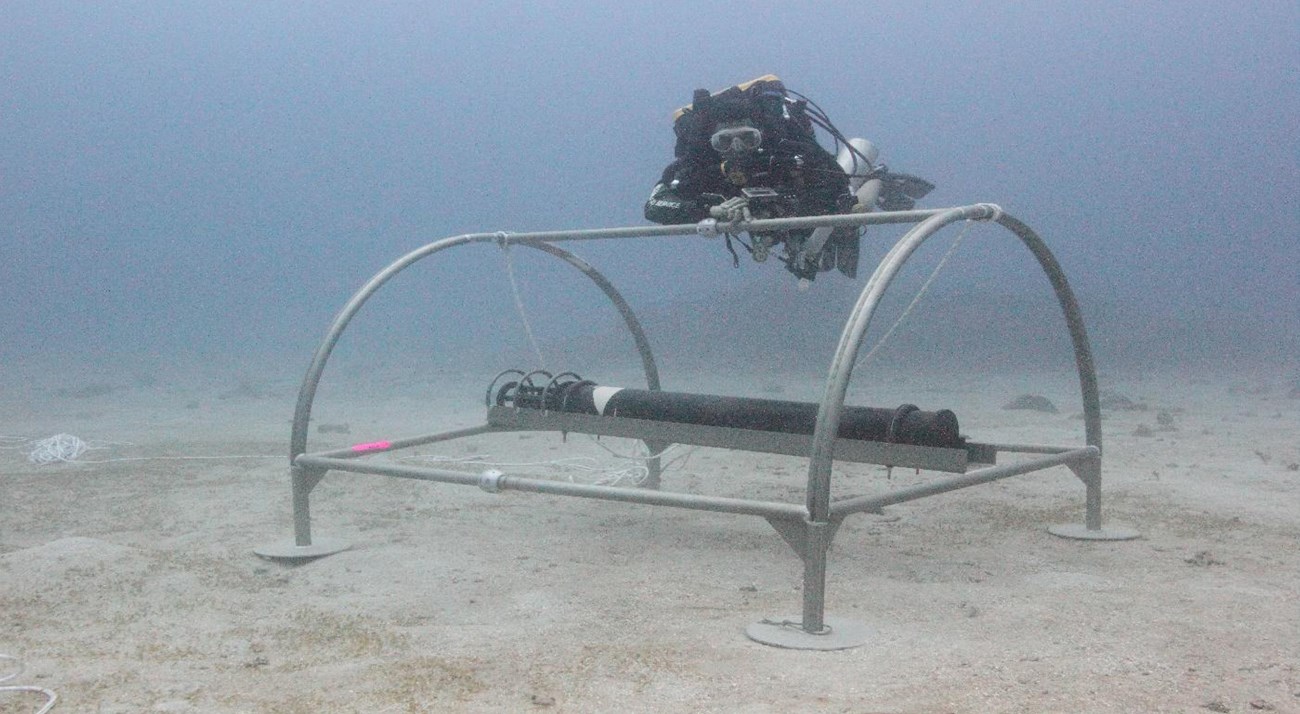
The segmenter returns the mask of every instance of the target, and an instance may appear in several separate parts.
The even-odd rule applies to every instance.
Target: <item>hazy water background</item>
[[[1300,319],[1296,223],[1300,216],[1300,5],[1290,2],[685,3],[376,3],[202,2],[86,3],[10,0],[0,7],[0,361],[66,370],[153,369],[196,362],[299,375],[334,312],[365,279],[400,255],[433,239],[467,232],[597,227],[642,224],[641,204],[672,151],[670,113],[698,87],[718,88],[771,71],[819,102],[845,134],[873,139],[888,164],[936,182],[927,207],[995,201],[1039,231],[1059,257],[1079,294],[1103,366],[1190,363],[1293,365]],[[822,371],[846,312],[861,284],[827,274],[803,295],[777,264],[732,266],[718,241],[671,239],[571,246],[607,273],[644,315],[665,358],[773,371],[793,360]],[[485,374],[528,358],[498,249],[462,248],[403,276],[364,311],[346,348],[372,347],[436,366],[466,358]],[[978,225],[896,342],[893,360],[998,360],[998,337],[1029,336],[1014,352],[1060,365],[1065,341],[1051,298],[1043,275],[1004,230]],[[534,327],[550,350],[627,353],[623,337],[602,338],[613,314],[579,275],[520,249],[514,256]],[[908,271],[896,301],[905,303],[951,240],[954,231],[928,247]],[[878,257],[900,233],[873,230],[865,253]]]

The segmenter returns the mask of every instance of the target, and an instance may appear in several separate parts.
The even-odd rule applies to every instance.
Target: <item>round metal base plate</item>
[[[846,649],[864,645],[869,639],[869,631],[865,624],[856,621],[833,617],[823,617],[826,630],[824,634],[811,634],[803,630],[800,625],[801,620],[800,616],[766,620],[749,625],[745,632],[750,639],[760,643],[788,649],[821,650],[825,651]]]
[[[318,538],[308,545],[298,545],[293,542],[283,542],[254,548],[254,553],[264,558],[275,560],[304,560],[322,557],[340,552],[349,548],[350,544],[342,539]]]
[[[1140,537],[1140,532],[1134,529],[1113,525],[1097,530],[1088,530],[1085,525],[1076,523],[1048,526],[1048,532],[1059,537],[1072,539],[1102,541],[1119,541],[1136,539]]]

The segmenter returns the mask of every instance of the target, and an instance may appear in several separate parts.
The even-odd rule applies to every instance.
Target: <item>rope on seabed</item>
[[[58,699],[58,695],[52,690],[40,687],[28,685],[5,685],[0,687],[0,692],[30,692],[44,694],[47,698],[47,702],[34,714],[45,714],[53,708]],[[13,663],[14,671],[0,677],[0,685],[16,678],[23,672],[24,666],[19,658],[5,654],[0,654],[0,660],[7,660]]]
[[[88,444],[76,436],[64,433],[59,433],[45,439],[35,441],[32,449],[28,454],[28,460],[33,463],[40,464],[47,464],[57,462],[70,462],[75,460],[89,449]]]
[[[59,463],[102,464],[120,462],[164,460],[216,460],[239,459],[283,459],[283,455],[224,455],[202,456],[157,456],[129,457],[95,460],[84,460],[79,457],[90,451],[106,449],[116,446],[133,446],[128,442],[101,442],[89,443],[71,434],[60,433],[43,439],[29,439],[24,437],[0,436],[0,450],[26,449],[28,461],[40,465]]]
[[[614,486],[624,483],[640,486],[650,474],[646,461],[681,452],[662,465],[662,470],[684,467],[695,447],[683,450],[681,445],[671,445],[658,453],[628,454],[616,451],[594,437],[589,437],[592,442],[618,460],[638,463],[622,468],[611,468],[590,455],[529,462],[494,462],[482,456],[455,457],[434,455],[402,457],[402,461],[417,461],[434,464],[441,463],[463,463],[500,468],[550,467],[598,475],[590,484]],[[86,452],[120,446],[131,446],[130,442],[104,442],[93,445],[73,435],[61,433],[43,439],[28,439],[24,437],[0,436],[0,450],[28,449],[28,461],[41,465],[60,463],[99,464],[139,461],[173,460],[283,459],[283,455],[150,456],[87,460],[79,458]],[[578,482],[570,472],[564,475],[569,482]]]
[[[560,470],[569,470],[563,476],[569,483],[577,483],[574,472],[597,475],[595,479],[587,482],[593,485],[616,486],[626,483],[635,486],[642,485],[649,475],[649,469],[645,462],[672,454],[682,449],[682,445],[671,445],[657,453],[637,455],[617,452],[593,437],[589,438],[616,459],[638,463],[621,468],[613,468],[590,456],[581,456],[529,462],[506,462],[490,461],[490,457],[476,455],[459,457],[435,455],[419,455],[403,457],[401,461],[441,464],[455,463],[497,468],[512,468],[547,467]],[[680,467],[684,467],[686,461],[697,447],[690,447],[661,466],[665,471],[681,462]]]

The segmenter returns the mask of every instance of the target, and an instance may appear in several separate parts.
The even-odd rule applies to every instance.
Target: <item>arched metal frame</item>
[[[882,508],[881,497],[850,499],[832,506],[830,499],[832,453],[853,368],[871,321],[885,293],[905,263],[926,240],[951,223],[967,220],[993,220],[1012,231],[1030,250],[1048,276],[1063,311],[1072,340],[1081,387],[1085,421],[1085,441],[1096,453],[1095,461],[1099,464],[1101,445],[1101,419],[1095,367],[1079,306],[1060,266],[1043,241],[1023,223],[989,203],[945,210],[927,218],[906,233],[882,259],[854,306],[833,358],[814,432],[806,495],[811,546],[805,554],[805,581],[802,623],[804,631],[814,633],[824,629],[823,617],[826,552],[834,525],[847,514]],[[1086,484],[1086,527],[1090,530],[1101,530],[1100,467],[1096,478],[1079,474]],[[1081,464],[1075,467],[1092,469]],[[819,539],[816,534],[828,534]]]
[[[659,373],[648,340],[640,323],[626,301],[609,280],[584,260],[557,246],[521,235],[516,238],[505,232],[463,235],[447,238],[424,246],[401,257],[374,276],[349,300],[336,316],[315,354],[300,388],[291,429],[290,448],[296,548],[289,551],[311,557],[335,552],[336,543],[314,550],[310,529],[309,494],[327,470],[304,468],[297,463],[298,457],[305,454],[313,403],[325,366],[347,327],[366,302],[385,284],[399,273],[431,255],[457,246],[494,241],[504,249],[517,245],[529,247],[561,259],[591,279],[614,304],[632,335],[642,362],[648,389],[660,390]],[[648,460],[647,486],[658,487],[661,463],[657,457]],[[449,433],[448,438],[459,438],[487,431],[481,427]],[[417,439],[416,443],[392,442],[384,451],[432,442]],[[655,441],[646,441],[651,453],[659,453],[666,445]],[[586,232],[563,234],[570,239],[581,239]],[[269,557],[287,557],[278,552]]]
[[[868,634],[860,624],[824,616],[827,551],[837,528],[845,516],[1063,464],[1086,484],[1084,525],[1053,526],[1052,532],[1067,537],[1106,540],[1137,537],[1131,530],[1101,528],[1101,419],[1095,367],[1079,307],[1060,266],[1043,241],[1023,223],[990,203],[956,208],[763,220],[722,225],[710,220],[697,225],[659,226],[557,232],[468,234],[439,240],[406,254],[374,276],[341,308],[312,359],[298,396],[289,443],[294,519],[295,542],[257,548],[256,553],[274,559],[316,558],[348,547],[340,541],[311,538],[308,495],[323,476],[333,470],[478,486],[492,493],[507,489],[702,510],[764,516],[804,561],[803,609],[798,619],[766,620],[750,626],[746,633],[756,641],[791,648],[838,649],[864,644]],[[477,475],[432,468],[376,463],[361,457],[491,432],[549,427],[495,424],[317,453],[307,453],[308,426],[316,390],[330,356],[346,328],[368,299],[395,275],[419,261],[450,247],[494,241],[504,249],[517,245],[536,249],[562,260],[591,279],[613,303],[634,338],[649,389],[660,389],[658,370],[647,337],[627,302],[607,279],[585,261],[553,244],[562,241],[703,235],[915,222],[882,260],[852,310],[831,363],[813,434],[808,441],[809,468],[805,505],[659,491],[659,462],[651,459],[649,488],[626,488],[560,482],[494,473]],[[877,496],[863,496],[831,501],[831,474],[839,443],[836,437],[852,372],[869,324],[886,290],[911,255],[929,238],[950,223],[969,220],[994,221],[1013,232],[1033,254],[1051,282],[1072,338],[1084,407],[1085,447],[978,444],[989,457],[1001,452],[1027,454],[1031,457],[1011,464],[987,466]],[[635,434],[656,454],[672,441],[663,432]],[[744,435],[726,448],[767,450]]]

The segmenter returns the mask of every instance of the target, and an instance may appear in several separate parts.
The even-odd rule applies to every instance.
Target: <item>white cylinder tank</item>
[[[842,146],[837,156],[837,162],[844,171],[850,176],[852,189],[856,191],[863,183],[868,175],[876,166],[879,153],[878,149],[868,140],[861,138],[853,138],[847,142],[849,146]],[[866,158],[866,163],[863,162],[862,157]],[[857,151],[851,150],[850,146]]]

